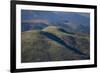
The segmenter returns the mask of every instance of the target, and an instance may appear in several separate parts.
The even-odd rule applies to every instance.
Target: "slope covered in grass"
[[[21,33],[21,45],[22,43],[21,56],[22,62],[38,62],[53,61],[57,61],[72,60],[82,60],[89,59],[89,39],[87,37],[89,36],[78,36],[74,34],[76,33],[71,33],[66,31],[61,28],[60,28],[53,26],[47,26],[49,27],[42,29],[44,30],[32,30],[26,31]],[[84,43],[84,47],[83,45]]]
[[[90,43],[88,42],[90,42],[89,35],[80,35],[76,33],[69,32],[61,28],[53,26],[50,26],[44,29],[43,30],[43,31],[51,33],[56,36],[58,37],[63,41],[65,41],[63,42],[70,46],[74,48],[76,48],[85,53],[88,55],[89,55],[89,53],[90,49],[89,51],[90,46],[89,48]],[[84,45],[84,46],[83,47],[83,45]]]

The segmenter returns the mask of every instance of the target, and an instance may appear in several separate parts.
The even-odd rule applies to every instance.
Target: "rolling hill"
[[[87,35],[78,35],[78,34],[67,31],[65,29],[55,26],[45,26],[47,27],[40,29],[42,30],[37,30],[37,29],[25,31],[20,34],[22,35],[21,38],[22,38],[21,41],[22,47],[21,51],[22,53],[21,52],[22,57],[21,55],[22,62],[39,62],[52,61],[56,61],[73,60],[85,60],[90,58],[89,47],[89,36]],[[84,43],[84,47],[83,45]]]

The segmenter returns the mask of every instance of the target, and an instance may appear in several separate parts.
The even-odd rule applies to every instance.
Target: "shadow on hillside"
[[[89,59],[89,58],[86,54],[81,52],[79,49],[80,48],[76,48],[69,45],[64,42],[63,40],[56,36],[51,33],[42,31],[41,30],[40,34],[44,35],[50,39],[62,45],[70,50],[71,50],[76,53],[82,56],[81,58],[84,59]]]

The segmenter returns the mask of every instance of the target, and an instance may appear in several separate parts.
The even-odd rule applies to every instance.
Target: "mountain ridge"
[[[66,42],[64,41],[62,36],[64,35],[61,33],[67,34],[59,30],[60,29],[54,26],[47,26],[49,27],[45,28],[45,30],[31,30],[23,32],[22,33],[22,49],[23,47],[22,52],[22,62],[36,62],[40,61],[38,62],[50,61],[54,61],[69,60],[79,60],[83,59],[81,60],[89,59],[89,54],[86,54],[86,52],[85,54],[86,48],[84,52],[83,50],[85,49],[80,49],[74,47],[76,46],[71,46],[75,44],[69,45],[71,44],[69,40],[68,42],[68,38]],[[50,32],[52,31],[47,31],[48,29],[55,30],[57,30],[56,33],[52,33],[55,31]],[[66,35],[66,37],[71,37],[67,35]],[[58,33],[60,33],[59,35],[58,37]],[[54,50],[55,53],[53,53]],[[74,36],[73,38],[75,39]],[[51,51],[52,49],[53,51]],[[28,54],[27,52],[28,50]],[[69,56],[70,54],[70,58]]]

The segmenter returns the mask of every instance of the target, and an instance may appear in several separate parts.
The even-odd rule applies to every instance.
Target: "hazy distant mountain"
[[[62,27],[64,29],[68,31],[68,30],[71,31],[76,32],[89,33],[90,31],[90,18],[88,13],[80,13],[76,12],[78,13],[72,12],[59,12],[53,11],[55,12],[51,11],[52,12],[48,11],[38,11],[26,10],[22,10],[22,15],[21,13],[22,17],[21,15],[22,18],[22,25],[26,26],[23,24],[23,22],[24,24],[26,20],[28,24],[34,24],[41,23],[39,24],[43,23],[41,24],[47,24],[48,23],[50,25]],[[41,21],[36,21],[39,20]],[[34,25],[33,26],[34,28]]]

